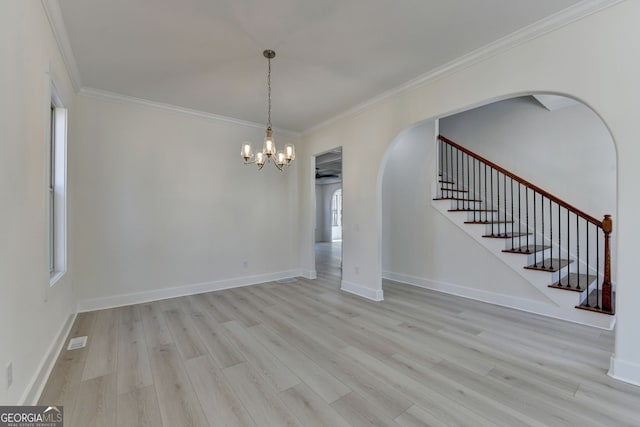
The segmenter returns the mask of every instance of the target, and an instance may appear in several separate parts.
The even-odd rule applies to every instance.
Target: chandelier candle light
[[[283,151],[278,152],[275,145],[271,123],[271,59],[275,57],[275,51],[266,49],[263,53],[264,57],[267,58],[268,64],[267,84],[268,90],[268,116],[266,134],[262,151],[257,151],[254,158],[253,150],[250,142],[244,142],[242,145],[241,155],[245,164],[250,164],[255,163],[258,167],[260,171],[263,168],[264,164],[272,159],[275,166],[280,170],[285,166],[289,166],[295,158],[295,149],[293,144],[286,144]]]

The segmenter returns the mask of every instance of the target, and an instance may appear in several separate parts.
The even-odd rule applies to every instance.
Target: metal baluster
[[[484,205],[485,209],[484,216],[484,223],[488,222],[487,215],[487,207],[488,203],[487,192],[487,166],[485,162],[484,164]]]
[[[464,165],[465,153],[461,151],[460,158],[461,179],[460,186],[459,190],[464,190],[465,180],[465,170]],[[462,200],[462,208],[467,211],[467,207],[465,207],[466,201],[467,200]],[[456,199],[460,199],[460,197],[461,191],[458,191],[455,196]]]
[[[451,145],[448,145],[448,157],[450,168],[448,172],[447,182],[446,186],[447,190],[447,198],[451,198],[451,191],[452,187],[450,183],[452,181],[453,177],[453,149]]]
[[[562,257],[561,246],[562,235],[561,234],[561,207],[559,203],[558,206],[558,257],[560,258]],[[562,280],[560,277],[558,280],[558,285],[560,285]],[[551,246],[553,249],[553,243],[551,240]]]
[[[507,235],[507,228],[506,221],[507,207],[506,186],[506,176],[507,175],[503,174],[503,185],[504,205],[504,219],[503,217],[504,222],[503,226],[504,234],[505,238]]]
[[[569,209],[565,209],[567,210],[567,259],[570,259],[570,245],[571,247],[570,240],[570,213]],[[570,281],[570,275],[567,275],[566,288],[571,288],[572,287]]]
[[[493,199],[493,168],[490,168],[490,180],[491,188],[490,186],[491,200],[491,209],[492,209],[494,197]],[[494,236],[494,219],[493,212],[491,212],[491,235]],[[486,213],[489,213],[488,209]]]
[[[589,295],[589,287],[590,283],[589,278],[589,227],[590,223],[587,221],[585,221],[586,229],[586,293],[587,291],[586,306],[590,308]]]
[[[499,189],[500,185],[500,180],[499,171],[496,170],[496,183],[497,203],[497,226],[498,232],[497,234],[499,237],[500,233],[500,193]]]
[[[514,247],[514,234],[515,236],[514,230],[515,232],[514,223],[514,207],[513,186],[513,178],[511,178],[510,183],[510,188],[511,210],[511,225],[512,223],[511,230],[512,228],[511,237],[511,248],[513,251]]]
[[[528,188],[529,187],[525,186],[525,199],[526,221],[526,225],[525,229],[526,235],[526,252],[530,254],[529,241],[529,207],[528,192]]]
[[[456,180],[455,189],[458,190],[461,188],[459,188],[460,180],[460,170],[459,155],[459,151],[456,147]],[[459,200],[456,200],[456,208],[460,210]],[[458,191],[457,191],[453,193],[458,195]]]
[[[439,164],[439,175],[441,178],[442,180],[443,174],[443,154],[442,150],[443,146],[443,141],[440,139],[438,139],[438,144]]]
[[[466,198],[468,201],[468,205],[469,209],[471,207],[470,196],[470,174],[469,159],[469,155],[467,155],[467,188],[466,186],[467,193],[462,193],[467,195]],[[474,209],[474,213],[475,215],[475,211]]]
[[[598,228],[596,225],[596,282],[596,304],[595,308],[600,309],[599,299],[600,289],[600,280],[599,276],[600,266],[600,262],[599,241],[600,237],[598,232]]]
[[[541,209],[541,230],[542,246],[544,246],[544,233],[545,229],[544,227],[545,223],[544,218],[544,197],[545,196],[541,195],[541,203],[540,201]],[[547,268],[546,265],[546,260],[544,256],[544,251],[543,254],[542,268]],[[552,269],[553,261],[554,260],[550,260],[550,264],[549,268]]]
[[[549,239],[550,243],[550,257],[552,261],[553,259],[553,223],[552,218],[553,214],[552,209],[552,202],[550,198],[549,200],[549,219],[550,235]],[[559,258],[561,258],[560,255]],[[543,244],[544,246],[544,241]]]
[[[522,185],[518,182],[518,226],[519,242],[520,242],[519,246],[519,250],[520,252],[522,247],[521,242],[521,237],[522,233],[521,228],[522,223],[521,218],[521,189]]]
[[[477,200],[477,194],[476,187],[477,183],[476,176],[476,165],[477,159],[474,158],[472,162],[473,172],[473,193],[472,197]],[[476,218],[477,208],[473,213],[473,222],[477,222]],[[471,196],[471,193],[468,194]]]
[[[579,217],[576,213],[576,251],[577,273],[577,289],[581,289],[580,282],[580,246],[579,239],[580,241],[579,232]]]
[[[536,193],[534,190],[533,195],[533,213],[534,231],[533,236],[534,234],[534,240],[533,244],[534,250],[534,264],[537,268],[538,264],[537,259],[538,251],[536,251],[537,239],[537,222],[536,201]]]

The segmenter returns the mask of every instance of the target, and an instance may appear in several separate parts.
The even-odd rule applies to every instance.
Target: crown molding
[[[264,130],[267,126],[262,123],[258,123],[215,114],[170,104],[147,100],[148,99],[139,98],[94,88],[84,87],[77,92],[81,96],[90,97],[113,101],[126,104],[133,104],[161,111],[177,113],[193,117],[214,121],[220,121],[242,126]],[[300,137],[302,133],[279,128],[273,128],[275,133],[292,137]]]
[[[326,120],[303,131],[302,136],[307,135],[329,126],[342,119],[353,116],[374,105],[383,101],[400,95],[418,87],[431,83],[439,79],[518,46],[595,13],[626,0],[585,0],[518,30],[510,34],[451,61],[397,87],[384,92]]]
[[[58,0],[40,0],[50,25],[53,34],[65,65],[74,89],[77,93],[82,87],[79,70],[71,46],[63,19],[60,7]]]

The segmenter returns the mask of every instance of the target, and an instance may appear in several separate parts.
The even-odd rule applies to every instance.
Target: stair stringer
[[[432,207],[490,252],[534,287],[549,300],[549,304],[536,303],[526,307],[512,307],[547,316],[606,329],[612,329],[615,324],[615,316],[605,315],[584,310],[576,310],[575,306],[580,304],[582,293],[556,289],[548,287],[559,273],[531,270],[525,269],[527,257],[519,254],[501,252],[506,248],[504,239],[485,238],[486,226],[482,224],[464,224],[468,217],[468,212],[450,212],[451,200],[431,200]],[[433,198],[438,198],[438,193],[434,183]],[[505,305],[497,300],[492,302],[498,305]]]

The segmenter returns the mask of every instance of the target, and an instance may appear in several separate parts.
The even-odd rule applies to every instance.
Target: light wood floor
[[[385,281],[385,302],[374,303],[339,291],[339,271],[331,245],[320,246],[319,278],[287,284],[272,283],[78,315],[70,336],[89,336],[87,348],[62,353],[40,399],[41,404],[64,404],[66,426],[332,426],[563,426],[597,426],[640,425],[640,389],[608,378],[606,373],[613,346],[613,333],[607,332]]]

